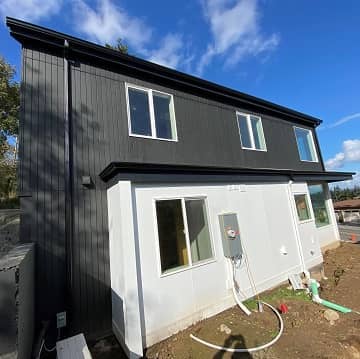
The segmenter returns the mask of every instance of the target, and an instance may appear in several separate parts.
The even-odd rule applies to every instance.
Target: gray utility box
[[[27,359],[31,358],[34,328],[34,244],[22,244],[14,248],[6,255],[0,259],[0,359]]]
[[[243,252],[241,244],[240,232],[236,213],[224,213],[219,215],[219,220],[223,246],[224,256],[230,258],[237,258],[241,257]]]

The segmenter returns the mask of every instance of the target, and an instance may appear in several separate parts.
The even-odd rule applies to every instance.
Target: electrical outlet
[[[65,312],[60,312],[56,314],[57,322],[57,329],[62,328],[66,326],[66,312],[64,311]]]

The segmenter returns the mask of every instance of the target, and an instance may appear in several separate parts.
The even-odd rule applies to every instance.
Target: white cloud
[[[189,46],[188,42],[183,40],[183,35],[176,33],[167,34],[161,41],[160,45],[157,49],[153,49],[146,52],[147,59],[152,62],[168,67],[173,68],[180,68],[188,72],[191,72],[192,63],[195,57],[191,52]]]
[[[161,65],[173,68],[177,68],[180,62],[183,58],[183,51],[182,51],[184,47],[183,43],[182,38],[179,34],[167,34],[163,39],[159,48],[150,52],[149,61],[157,63]]]
[[[48,18],[56,14],[60,11],[62,4],[62,0],[1,0],[0,3],[0,12],[3,17],[8,16],[13,17],[27,21],[37,21],[41,19]]]
[[[152,34],[152,29],[146,25],[144,21],[136,17],[131,16],[118,6],[113,3],[109,0],[99,0],[95,10],[88,5],[84,0],[75,0],[74,5],[74,21],[76,21],[78,31],[88,36],[91,40],[99,43],[103,45],[107,42],[115,43],[118,38],[122,38],[124,42],[128,44],[137,51],[142,51],[145,45],[150,41]]]
[[[342,118],[337,121],[334,123],[329,125],[328,128],[333,128],[348,122],[355,119],[360,119],[360,113],[356,113]]]
[[[351,180],[345,181],[345,184],[349,185],[349,187],[360,186],[360,172],[357,172],[353,177],[353,179]]]
[[[278,34],[273,34],[266,36],[262,34],[259,22],[260,18],[258,7],[257,0],[239,0],[234,4],[226,0],[206,0],[203,5],[204,15],[209,23],[213,39],[211,43],[207,45],[207,50],[200,59],[197,70],[201,74],[206,65],[208,65],[214,57],[218,55],[227,54],[227,59],[224,65],[234,65],[247,56],[256,56],[267,53],[273,50],[278,46],[280,39]]]
[[[96,8],[93,8],[83,0],[75,0],[74,7],[74,13],[78,31],[87,36],[90,40],[103,45],[106,43],[115,43],[118,38],[121,38],[124,42],[130,46],[130,50],[146,58],[150,61],[169,67],[176,68],[180,67],[187,68],[192,59],[191,56],[186,56],[186,50],[184,46],[182,34],[170,33],[155,41],[153,28],[140,18],[131,15],[110,0],[98,0]],[[158,48],[153,47],[153,43],[160,43]]]
[[[338,153],[332,158],[326,161],[325,165],[327,169],[331,170],[334,169],[338,169],[342,167],[347,163],[353,163],[360,162],[360,142],[359,138],[354,140],[347,140],[343,142],[342,149],[343,151]]]

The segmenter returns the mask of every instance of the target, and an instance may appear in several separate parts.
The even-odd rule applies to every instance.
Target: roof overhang
[[[119,52],[87,41],[26,22],[12,18],[6,17],[6,23],[10,30],[11,35],[24,45],[33,47],[36,46],[45,49],[49,49],[63,55],[66,46],[66,52],[75,58],[85,58],[102,66],[110,66],[113,70],[124,71],[140,78],[144,78],[177,88],[186,92],[193,93],[200,96],[236,106],[254,110],[289,121],[312,127],[316,127],[321,124],[321,120],[312,116],[307,115],[273,103],[190,75],[132,56],[123,54]]]
[[[111,162],[99,175],[104,182],[110,182],[127,179],[136,182],[170,182],[174,183],[195,182],[230,182],[234,181],[245,182],[262,182],[285,181],[291,180],[295,182],[334,182],[347,180],[351,180],[354,173],[346,172],[331,172],[297,171],[285,169],[270,169],[264,168],[260,169],[246,168],[237,168],[179,165],[140,163],[116,162]]]

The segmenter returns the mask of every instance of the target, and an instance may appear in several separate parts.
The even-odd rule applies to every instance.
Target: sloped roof
[[[337,202],[334,202],[334,208],[337,209],[360,209],[360,199],[353,199],[349,200],[345,200]]]

